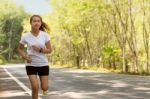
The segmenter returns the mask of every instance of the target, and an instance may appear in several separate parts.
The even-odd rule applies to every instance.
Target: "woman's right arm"
[[[25,48],[23,44],[19,43],[18,50],[19,53],[23,59],[25,59],[28,63],[32,63],[30,62],[32,61],[30,57],[26,55],[25,51],[24,53],[24,48]]]
[[[23,44],[19,43],[18,50],[19,53],[23,59],[26,59],[26,53],[24,52],[24,48],[25,48]]]

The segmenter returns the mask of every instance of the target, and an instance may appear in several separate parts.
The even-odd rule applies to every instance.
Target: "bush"
[[[5,64],[6,63],[6,59],[1,55],[0,56],[0,64]]]

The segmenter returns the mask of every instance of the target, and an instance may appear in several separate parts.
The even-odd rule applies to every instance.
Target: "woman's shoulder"
[[[47,36],[49,34],[47,32],[43,31],[41,31],[41,34]]]

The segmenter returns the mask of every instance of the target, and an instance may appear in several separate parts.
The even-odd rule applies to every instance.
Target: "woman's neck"
[[[31,32],[34,36],[37,36],[38,35],[40,30],[32,29]]]

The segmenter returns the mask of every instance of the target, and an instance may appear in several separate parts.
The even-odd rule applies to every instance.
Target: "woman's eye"
[[[36,20],[33,20],[33,22],[36,22]]]

